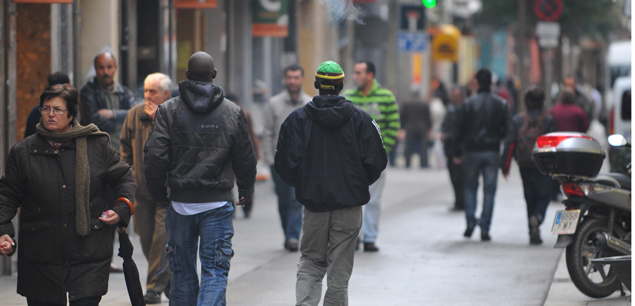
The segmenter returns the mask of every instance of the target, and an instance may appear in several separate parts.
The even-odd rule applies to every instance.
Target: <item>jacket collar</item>
[[[374,94],[377,90],[381,88],[381,86],[378,81],[374,78],[372,81],[373,84],[366,96],[370,96]],[[362,90],[358,88],[355,88],[355,94],[364,95]]]
[[[143,108],[140,111],[139,120],[144,121],[153,121],[153,119],[147,114]]]
[[[40,154],[48,153],[52,153],[55,151],[55,147],[43,136],[39,134],[36,134],[36,137],[34,137],[32,142],[29,147],[31,153],[42,153]],[[62,144],[61,148],[75,149],[76,145],[75,141],[67,141]],[[50,152],[45,152],[48,150]]]
[[[91,84],[94,89],[99,91],[106,92],[106,91],[100,84],[96,77],[95,77],[88,83],[93,83]],[[120,94],[125,92],[123,88],[119,83],[115,82],[112,93],[113,92],[114,93]]]
[[[308,96],[306,94],[301,88],[301,90],[298,97],[298,101],[295,102],[297,103],[293,103],[293,102],[291,99],[289,91],[286,88],[283,92],[283,97],[286,104],[293,105],[301,105],[305,103],[306,102],[304,98]]]

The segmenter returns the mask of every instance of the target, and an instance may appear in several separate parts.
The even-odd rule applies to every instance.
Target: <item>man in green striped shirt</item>
[[[356,89],[347,90],[344,95],[349,100],[357,107],[367,112],[378,123],[386,152],[388,155],[395,146],[400,125],[398,108],[396,100],[393,94],[390,90],[381,87],[375,79],[375,67],[373,63],[368,61],[362,61],[355,64],[354,69],[354,77]],[[364,252],[376,252],[380,249],[376,248],[375,242],[378,235],[378,227],[381,208],[380,207],[382,193],[385,183],[385,171],[381,176],[379,180],[370,186],[370,192],[371,198],[368,204],[365,205],[362,229],[360,233],[360,241],[364,241]]]

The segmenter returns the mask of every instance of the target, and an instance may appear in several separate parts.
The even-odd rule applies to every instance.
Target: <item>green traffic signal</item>
[[[428,8],[434,8],[436,5],[436,0],[422,0],[423,5]]]

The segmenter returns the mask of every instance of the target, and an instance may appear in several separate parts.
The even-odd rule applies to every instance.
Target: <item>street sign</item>
[[[413,31],[422,30],[425,28],[425,8],[421,5],[401,5],[400,12],[400,29]]]
[[[400,33],[398,36],[398,50],[401,52],[422,52],[426,50],[427,44],[428,39],[426,34],[420,33]]]
[[[558,39],[556,38],[539,38],[538,41],[539,46],[543,48],[556,48],[558,45]]]
[[[554,48],[558,46],[558,39],[560,35],[560,25],[556,22],[538,22],[536,26],[536,35],[538,36],[538,40],[540,47],[547,48]]]
[[[534,3],[534,10],[539,19],[546,21],[554,21],[558,19],[562,14],[563,6],[561,0],[536,0]]]
[[[450,61],[456,63],[458,60],[458,53],[459,41],[462,37],[460,30],[456,26],[448,24],[444,24],[439,27],[439,31],[434,37],[431,44],[431,54],[432,58],[436,61]]]
[[[558,23],[554,22],[537,22],[536,28],[536,32],[537,36],[542,37],[558,37],[560,34],[560,26]]]

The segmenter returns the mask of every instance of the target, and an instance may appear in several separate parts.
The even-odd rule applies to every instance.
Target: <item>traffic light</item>
[[[434,8],[436,5],[436,0],[422,0],[423,5],[428,8]]]

